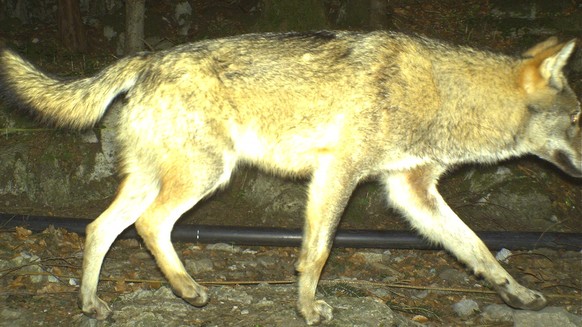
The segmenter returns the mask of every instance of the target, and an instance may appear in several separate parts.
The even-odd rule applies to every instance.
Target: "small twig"
[[[320,284],[350,284],[381,287],[407,289],[435,291],[441,292],[462,293],[467,293],[488,294],[492,295],[497,294],[495,291],[489,290],[458,288],[410,285],[388,283],[357,280],[325,280],[320,280]],[[209,286],[216,285],[257,285],[261,284],[276,285],[286,285],[295,284],[296,280],[239,280],[237,281],[196,281],[200,284]],[[122,281],[128,283],[161,284],[166,285],[169,283],[165,280],[153,279],[143,279],[116,277],[101,277],[99,281],[110,281],[117,282]],[[24,272],[12,274],[18,276],[51,275],[60,278],[69,278],[80,279],[80,276],[64,275],[58,275],[44,272]],[[546,296],[553,297],[581,299],[582,295],[558,294],[545,294]],[[582,290],[574,286],[562,285],[550,285],[542,288],[565,287],[577,290]],[[25,266],[36,264],[32,263],[26,265],[2,270],[10,272],[1,276],[2,277],[13,271],[16,271]]]
[[[59,129],[55,128],[0,128],[0,133],[1,133],[5,135],[19,133],[27,133],[46,132],[51,132],[60,131]],[[109,128],[105,126],[97,126],[90,129],[93,130],[105,130]]]
[[[552,284],[554,285],[542,286],[541,289],[556,288],[562,288],[560,287],[572,289],[577,291],[582,292],[582,288],[570,285],[558,284]],[[582,295],[579,295],[580,298],[582,298]]]
[[[519,256],[540,256],[546,259],[551,262],[553,262],[553,260],[547,256],[541,253],[532,252],[528,252],[526,253],[513,253],[507,257],[507,259]]]
[[[53,128],[2,128],[0,131],[5,135],[17,133],[29,133],[40,132],[55,131],[55,129]]]

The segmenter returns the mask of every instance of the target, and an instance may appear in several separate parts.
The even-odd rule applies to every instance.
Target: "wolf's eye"
[[[579,122],[580,118],[580,112],[576,112],[578,113],[574,113],[570,115],[570,119],[572,124],[577,124]]]

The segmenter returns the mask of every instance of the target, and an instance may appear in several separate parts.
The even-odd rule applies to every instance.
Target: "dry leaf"
[[[37,290],[37,294],[45,294],[58,293],[69,292],[73,290],[71,287],[63,284],[57,283],[49,283],[44,286],[41,289]]]
[[[15,226],[16,237],[20,240],[24,240],[28,238],[32,233],[32,231],[27,229],[26,228],[17,226],[16,228]]]
[[[126,280],[119,279],[121,280],[116,280],[115,285],[114,287],[115,291],[120,292],[125,292],[127,289],[127,285],[125,281]]]
[[[17,276],[10,282],[9,287],[12,288],[24,288],[26,285],[30,284],[30,281],[24,276]]]
[[[420,323],[425,323],[429,321],[430,320],[426,317],[422,315],[416,315],[411,319],[414,321]]]

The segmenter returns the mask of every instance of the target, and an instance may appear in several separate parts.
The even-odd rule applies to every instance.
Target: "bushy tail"
[[[112,101],[120,94],[127,91],[135,84],[146,61],[144,56],[135,56],[122,59],[102,71],[95,76],[76,80],[66,81],[46,75],[27,61],[11,50],[0,48],[0,94],[10,104],[25,108],[39,116],[42,120],[53,124],[59,127],[67,127],[77,129],[81,129],[93,126],[101,118]]]

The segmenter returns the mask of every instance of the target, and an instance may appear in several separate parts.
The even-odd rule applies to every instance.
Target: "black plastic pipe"
[[[272,246],[300,246],[302,235],[301,230],[277,228],[220,226],[177,224],[172,231],[172,240],[205,243],[225,243],[243,245]],[[577,251],[582,249],[582,233],[534,232],[477,232],[478,236],[483,240],[490,250],[498,250],[502,248],[506,248],[514,250],[522,249],[548,248],[573,250]],[[432,245],[412,231],[345,230],[340,230],[335,234],[334,247],[369,248],[413,249],[438,249],[441,247]],[[87,226],[92,220],[87,219],[50,217],[4,214],[0,214],[0,228],[13,228],[17,226],[21,226],[36,232],[42,231],[50,225],[83,235]],[[121,234],[120,238],[136,238],[137,234],[134,228],[130,227]]]

